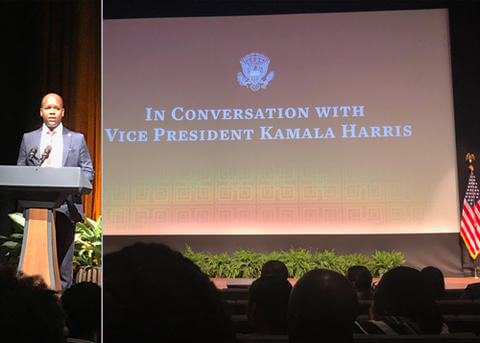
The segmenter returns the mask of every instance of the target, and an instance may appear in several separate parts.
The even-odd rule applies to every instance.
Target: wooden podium
[[[55,225],[55,208],[64,201],[67,196],[74,193],[87,194],[92,190],[92,186],[79,167],[45,168],[30,166],[0,166],[0,190],[14,192],[14,196],[19,202],[20,207],[25,208],[26,220],[23,241],[18,270],[27,275],[40,275],[49,287],[55,290],[61,290],[61,286],[57,259]]]

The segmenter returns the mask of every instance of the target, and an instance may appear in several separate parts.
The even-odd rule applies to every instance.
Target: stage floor
[[[446,277],[445,280],[445,285],[446,289],[464,289],[468,284],[480,282],[480,278],[468,277]],[[237,279],[215,278],[210,278],[214,283],[218,289],[222,289],[227,288],[227,279],[229,283],[242,284],[244,285],[249,284],[256,279],[251,279],[241,278]],[[293,286],[297,279],[289,279]],[[378,279],[374,279],[374,282],[378,281]]]

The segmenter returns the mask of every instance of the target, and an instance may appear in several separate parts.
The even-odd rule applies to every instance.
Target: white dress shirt
[[[42,154],[47,146],[51,146],[51,151],[49,157],[45,161],[41,167],[51,167],[58,168],[62,167],[63,153],[63,126],[61,122],[54,130],[50,130],[45,124],[43,124],[40,144],[40,155]]]

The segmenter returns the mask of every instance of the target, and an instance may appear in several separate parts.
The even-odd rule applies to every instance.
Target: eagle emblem
[[[237,76],[238,83],[242,86],[248,87],[253,91],[257,91],[261,88],[266,88],[268,84],[274,77],[274,72],[272,71],[265,77],[266,73],[267,73],[270,60],[267,56],[259,53],[254,52],[249,54],[248,54],[241,58],[240,63],[241,64],[243,73],[239,72]]]

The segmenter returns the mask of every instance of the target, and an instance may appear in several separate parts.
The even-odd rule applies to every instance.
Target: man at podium
[[[62,126],[62,120],[65,112],[62,97],[55,93],[49,93],[42,98],[40,112],[44,124],[39,129],[24,134],[20,147],[17,165],[26,165],[56,168],[65,167],[80,167],[90,182],[94,179],[94,171],[91,159],[83,134],[74,132]],[[74,250],[75,223],[83,220],[83,207],[80,194],[68,195],[65,202],[55,209],[56,214],[55,219],[57,251],[62,289],[71,287],[73,277],[72,266]]]

